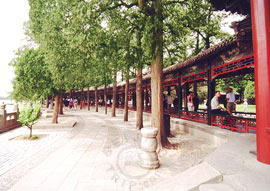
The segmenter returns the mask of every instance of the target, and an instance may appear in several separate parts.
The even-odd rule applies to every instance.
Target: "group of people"
[[[219,99],[221,95],[220,91],[216,91],[214,96],[211,100],[211,113],[214,114],[232,115],[233,111],[235,111],[236,107],[235,98],[235,94],[232,93],[232,88],[227,88],[226,101],[226,105],[225,103],[223,108],[220,104]],[[199,98],[197,93],[189,92],[189,93],[187,97],[187,103],[188,111],[197,111],[199,107]],[[177,108],[178,104],[178,98],[173,99],[169,94],[165,95],[164,96],[163,102],[164,104],[164,108],[171,110],[172,105]],[[68,108],[77,110],[78,106],[81,102],[79,100],[75,98],[74,101],[71,97],[70,99],[65,99],[64,98],[63,103],[67,109]],[[244,112],[247,112],[248,104],[246,99],[244,99]],[[82,108],[85,108],[85,100],[82,100]],[[205,105],[207,106],[207,102]]]
[[[79,101],[76,97],[75,99],[69,98],[71,99],[63,99],[63,103],[66,109],[69,108],[69,109],[73,109],[77,110],[78,109],[78,105],[80,105],[80,99]],[[82,100],[82,108],[85,108],[85,102],[86,101]]]
[[[194,96],[193,93],[194,92],[189,92],[188,96],[187,97],[187,103],[188,111],[196,111],[196,113],[199,107],[199,98],[197,93],[194,93]]]
[[[163,100],[163,104],[164,108],[169,110],[173,107],[172,106],[177,109],[178,109],[178,100],[179,102],[177,95],[174,99],[170,96],[172,95],[166,94],[168,95],[164,95]]]
[[[227,88],[226,101],[227,101],[226,108],[226,109],[222,107],[219,103],[219,98],[221,95],[220,91],[216,91],[214,96],[211,101],[211,111],[213,114],[217,114],[230,115],[232,116],[232,112],[235,111],[236,106],[235,101],[235,94],[232,93],[232,88]]]
[[[232,88],[228,87],[230,88],[227,88],[227,92],[224,107],[221,106],[219,100],[219,99],[221,96],[221,95],[220,91],[216,91],[214,96],[211,101],[211,113],[215,114],[232,115],[230,116],[234,115],[232,114],[236,109],[236,105],[235,100],[236,102],[235,96],[236,95],[232,93]],[[199,103],[199,99],[197,94],[196,92],[193,96],[193,92],[189,92],[188,96],[187,97],[187,103],[188,111],[197,111],[198,109]],[[244,112],[247,112],[248,104],[246,99],[244,99]],[[205,105],[207,106],[207,102]]]

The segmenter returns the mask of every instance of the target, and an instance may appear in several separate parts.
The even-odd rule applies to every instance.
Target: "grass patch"
[[[252,113],[256,113],[256,105],[248,105],[248,111],[246,112]],[[237,104],[236,107],[236,112],[244,112],[244,105],[242,104]],[[199,109],[205,109],[205,106],[202,104],[200,104],[199,107]],[[225,107],[223,106],[225,105],[221,104],[222,107]]]
[[[256,113],[256,105],[248,105],[248,111],[246,112]],[[240,112],[244,112],[244,108],[243,110],[244,106],[243,104],[237,104],[236,107],[236,111]]]
[[[24,140],[36,140],[40,138],[40,136],[38,135],[32,135],[32,137],[26,136],[23,137]]]
[[[32,135],[31,139],[29,136],[30,135],[20,135],[10,139],[11,140],[29,140],[30,141],[39,140],[47,136],[46,134],[40,134],[38,135]]]

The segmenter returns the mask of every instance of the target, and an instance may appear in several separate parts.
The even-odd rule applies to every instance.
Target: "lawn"
[[[256,105],[248,105],[248,111],[246,112],[256,113]],[[243,104],[237,104],[236,109],[237,112],[244,112],[243,106],[244,108]]]
[[[246,112],[256,113],[256,105],[248,105],[248,111]],[[244,108],[243,104],[237,104],[236,107],[236,111],[239,112],[244,112],[243,106]],[[205,109],[205,106],[202,104],[200,104],[199,107],[199,109]],[[221,106],[223,107],[223,103]]]

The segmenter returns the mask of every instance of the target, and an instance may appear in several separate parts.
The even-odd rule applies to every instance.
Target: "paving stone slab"
[[[150,189],[152,191],[162,190],[179,191],[191,191],[197,189],[202,184],[221,181],[222,179],[222,175],[215,169],[207,163],[205,162],[204,162],[196,166],[194,166],[190,168],[178,175],[177,175],[172,179],[167,182],[163,183],[162,185],[158,185]]]
[[[204,184],[199,187],[199,191],[237,191],[233,189],[229,186],[225,184],[221,184],[223,183],[219,184]]]

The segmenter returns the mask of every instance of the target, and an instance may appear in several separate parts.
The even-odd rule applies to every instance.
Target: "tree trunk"
[[[157,1],[153,1],[153,6],[155,10],[155,17],[157,17],[153,20],[157,20],[159,21],[154,24],[158,25],[155,28],[153,40],[152,45],[153,59],[151,65],[151,92],[152,98],[151,102],[152,112],[152,127],[157,128],[158,128],[158,132],[157,139],[160,146],[165,147],[169,145],[170,145],[165,132],[164,123],[164,118],[163,113],[164,115],[163,106],[163,87],[162,83],[163,71],[162,72],[163,64],[163,25],[162,0],[155,0]]]
[[[187,89],[188,85],[187,83],[183,85],[183,89],[184,93],[183,92],[184,96],[183,95],[184,99],[184,110],[187,111],[188,110],[187,107],[187,101],[188,87]]]
[[[97,87],[95,87],[95,107],[97,113],[98,111],[98,104],[97,91]]]
[[[90,111],[90,92],[88,87],[87,94],[87,103],[88,111]]]
[[[241,104],[243,100],[244,91],[244,88],[241,87],[239,90],[239,98]]]
[[[117,76],[116,71],[115,69],[114,76],[113,91],[113,96],[112,111],[112,117],[116,117],[116,103],[117,89],[117,87],[116,74]]]
[[[72,98],[72,90],[70,90],[69,95],[70,98]]]
[[[195,95],[197,92],[197,82],[194,82],[193,85],[193,91]]]
[[[32,124],[29,128],[30,132],[29,138],[33,137],[32,136]]]
[[[82,109],[83,97],[84,99],[83,94],[83,88],[81,91],[80,105],[80,109]]]
[[[139,129],[143,128],[143,117],[142,100],[142,68],[139,68],[138,71],[136,83],[136,111],[137,109],[136,116],[136,129],[141,130]]]
[[[137,52],[138,62],[139,62],[138,66],[138,70],[136,78],[136,93],[135,97],[136,103],[136,129],[141,130],[139,129],[143,128],[143,113],[142,102],[143,104],[142,97],[142,54],[141,43],[142,35],[140,31],[138,31],[137,36],[138,34],[137,44],[139,48]],[[135,105],[134,102],[133,105]]]
[[[152,119],[152,127],[158,128],[159,130],[157,139],[158,139],[159,144],[161,144],[161,146],[166,146],[168,143],[167,137],[165,132],[163,114],[163,100],[162,73],[162,69],[160,66],[161,62],[162,63],[160,55],[156,55],[158,56],[152,61],[151,68],[151,91],[152,99],[151,103]]]
[[[58,115],[59,107],[58,109],[59,105],[59,95],[58,93],[55,97],[55,104],[53,116],[52,123],[58,123]]]
[[[128,99],[129,85],[129,79],[126,80],[125,94],[125,98],[124,113],[124,121],[128,121]]]
[[[63,115],[64,114],[63,111],[63,95],[61,92],[59,99],[59,114]]]
[[[107,86],[105,83],[104,88],[104,93],[105,107],[105,114],[107,114]]]
[[[197,32],[196,42],[195,51],[195,55],[196,55],[200,53],[200,47],[199,49],[200,42],[199,33]]]
[[[46,101],[46,107],[48,110],[49,106],[49,98],[47,96]]]
[[[205,49],[209,49],[210,47],[210,37],[208,35],[205,39],[205,47],[206,45]]]

